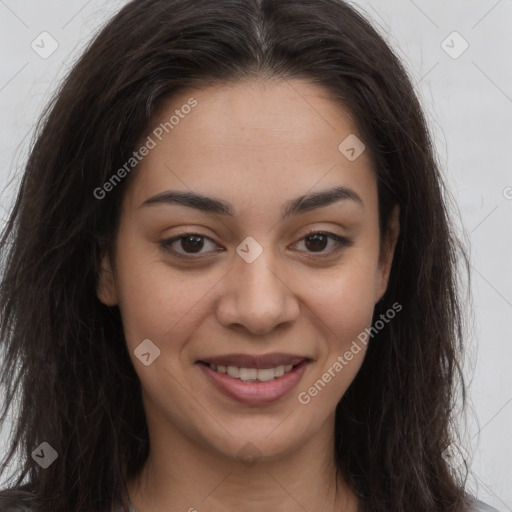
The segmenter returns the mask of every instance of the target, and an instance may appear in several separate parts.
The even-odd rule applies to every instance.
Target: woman
[[[19,194],[2,240],[4,270],[1,291],[5,419],[19,386],[22,395],[19,415],[3,472],[18,448],[24,452],[23,466],[12,489],[3,491],[4,509],[84,512],[126,510],[138,512],[196,510],[486,511],[464,490],[465,475],[445,456],[455,441],[452,416],[461,378],[462,318],[456,283],[459,245],[450,227],[443,186],[422,112],[404,68],[378,34],[356,11],[340,0],[198,0],[134,0],[102,30],[72,70],[46,114],[26,168]]]

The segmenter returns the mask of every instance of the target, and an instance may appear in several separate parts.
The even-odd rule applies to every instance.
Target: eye
[[[329,232],[313,231],[299,241],[296,245],[303,243],[305,244],[307,252],[314,254],[321,254],[318,256],[311,256],[316,259],[323,258],[331,256],[346,247],[353,246],[353,241],[341,236]],[[329,246],[329,241],[332,242],[330,250],[325,251],[325,247]]]
[[[200,255],[209,251],[201,251],[206,246],[205,241],[211,242],[212,246],[216,246],[215,242],[210,238],[200,234],[191,232],[183,233],[175,237],[160,242],[160,246],[165,250],[172,253],[177,256],[190,259],[189,255],[199,254]]]
[[[210,243],[214,246],[216,246],[215,242],[209,237],[193,232],[188,232],[160,242],[160,246],[166,251],[178,257],[189,259],[194,259],[194,255],[199,255],[211,252],[219,252],[221,249],[210,251],[202,251],[203,248],[208,245],[205,241]],[[317,259],[331,256],[346,247],[353,245],[353,241],[341,236],[329,232],[313,231],[299,241],[295,245],[304,243],[306,247],[306,251],[315,254],[321,255],[311,257]],[[332,242],[329,250],[325,251],[325,248],[329,246],[329,242]]]

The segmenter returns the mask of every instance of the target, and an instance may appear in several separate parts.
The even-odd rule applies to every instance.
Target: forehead
[[[360,195],[375,193],[375,179],[368,150],[351,162],[339,149],[340,143],[350,137],[361,139],[350,112],[332,100],[322,87],[299,80],[282,80],[269,82],[256,80],[232,84],[221,84],[183,91],[166,101],[153,120],[149,135],[156,145],[141,162],[132,191],[139,203],[147,196],[170,188],[209,193],[238,202],[242,192],[245,200],[263,193],[270,200],[280,201],[295,192],[306,193],[316,186],[341,185],[357,188]]]

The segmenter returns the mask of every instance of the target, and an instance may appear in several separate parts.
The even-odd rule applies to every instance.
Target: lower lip
[[[283,376],[270,381],[263,382],[255,381],[242,381],[239,379],[232,378],[225,374],[212,370],[208,365],[201,363],[197,363],[206,376],[211,380],[217,389],[225,395],[233,399],[246,404],[256,405],[274,402],[288,394],[299,382],[306,369],[307,361],[305,360]]]

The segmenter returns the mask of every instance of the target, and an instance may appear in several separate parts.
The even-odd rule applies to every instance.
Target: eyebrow
[[[231,204],[221,199],[191,192],[169,190],[149,198],[142,203],[141,207],[163,204],[176,204],[187,207],[196,209],[202,212],[228,216],[235,216],[235,210]],[[357,203],[363,206],[363,202],[359,195],[353,190],[348,187],[337,186],[332,188],[316,192],[306,194],[287,201],[283,206],[281,214],[283,219],[319,208],[327,206],[339,201],[345,201],[349,200]]]

